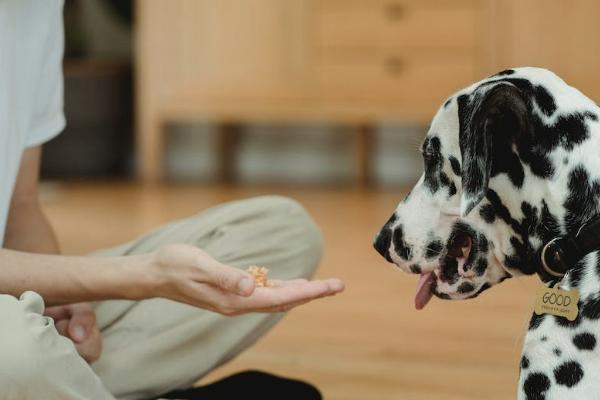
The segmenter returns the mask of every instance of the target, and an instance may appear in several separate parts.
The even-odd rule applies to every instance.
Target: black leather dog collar
[[[555,237],[544,245],[541,250],[539,256],[540,265],[538,269],[538,273],[543,281],[557,280],[561,278],[580,260],[589,253],[596,250],[600,250],[600,215],[583,224],[575,236],[565,236]]]

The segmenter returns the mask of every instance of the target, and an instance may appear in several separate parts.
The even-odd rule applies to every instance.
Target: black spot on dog
[[[490,288],[491,286],[490,284],[486,282],[481,286],[477,292],[472,295],[468,297],[470,299],[478,297],[482,292]]]
[[[417,264],[411,264],[410,266],[410,270],[412,273],[419,274],[422,272],[421,267]]]
[[[424,185],[434,194],[442,188],[448,188],[450,197],[457,193],[456,186],[442,169],[444,161],[441,152],[441,144],[440,139],[436,136],[432,136],[426,138],[422,146],[422,152],[424,163]]]
[[[442,186],[449,186],[451,182],[449,178],[444,172],[440,172],[439,176],[440,182]]]
[[[493,208],[495,216],[511,227],[518,236],[512,236],[509,240],[516,254],[506,256],[504,262],[508,267],[518,269],[526,274],[532,274],[536,272],[537,258],[536,253],[529,242],[529,238],[532,231],[532,224],[535,225],[536,221],[533,214],[533,208],[526,206],[524,210],[528,212],[521,222],[514,219],[508,209],[502,202],[497,193],[489,188],[486,194],[486,198]]]
[[[523,216],[520,221],[513,218],[508,208],[504,205],[497,192],[489,188],[486,197],[489,203],[484,205],[480,214],[484,220],[490,221],[498,219],[504,222],[513,230],[515,234],[511,236],[509,240],[514,252],[505,256],[504,262],[507,267],[517,269],[526,274],[532,274],[536,272],[538,263],[537,249],[533,248],[530,239],[537,236],[545,243],[557,236],[562,234],[557,219],[549,210],[546,202],[542,200],[541,210],[527,202],[521,202],[521,209]]]
[[[538,328],[541,324],[545,317],[545,315],[539,315],[535,313],[533,313],[529,323],[528,330],[534,330]]]
[[[582,321],[582,315],[580,312],[575,319],[576,320],[571,321],[564,317],[557,316],[553,316],[556,323],[558,325],[565,328],[569,328],[573,329],[579,326],[579,325]],[[581,305],[578,305],[579,309],[581,309]]]
[[[485,272],[488,266],[488,264],[487,259],[483,258],[479,258],[481,259],[478,259],[475,265],[475,269],[474,270],[477,276],[482,276]]]
[[[456,157],[450,155],[449,160],[453,173],[459,177],[461,176],[461,168],[460,163]]]
[[[502,202],[498,194],[493,189],[488,189],[486,195],[486,199],[488,200],[491,207],[495,216],[499,218],[515,230],[518,230],[520,227],[519,222],[513,219],[509,210]]]
[[[449,295],[445,293],[442,293],[435,291],[433,292],[435,296],[441,299],[448,300],[450,299],[450,297]]]
[[[545,115],[550,116],[555,112],[557,108],[553,96],[542,86],[538,85],[534,87],[534,95],[536,102],[541,110]]]
[[[440,268],[440,280],[449,284],[455,284],[459,277],[458,270],[458,262],[453,258],[445,258],[442,262]]]
[[[562,354],[562,350],[559,348],[555,348],[553,351],[554,354],[558,357],[560,357]]]
[[[541,238],[543,242],[547,242],[556,237],[561,235],[561,231],[560,226],[556,217],[549,210],[546,202],[542,199],[542,204],[540,218],[540,222],[538,226],[537,234]]]
[[[591,181],[588,172],[583,166],[579,165],[572,170],[569,174],[568,183],[568,196],[563,205],[566,211],[565,218],[565,225],[568,233],[575,234],[582,224],[594,215],[598,213],[598,200],[600,197],[600,182],[596,181]]]
[[[524,355],[523,355],[521,359],[520,366],[521,369],[524,370],[528,368],[530,363],[528,358]]]
[[[453,183],[455,182],[451,182],[449,186],[449,192],[448,196],[449,198],[453,196],[457,193],[457,189],[455,184]]]
[[[554,99],[547,89],[540,85],[533,85],[529,80],[520,78],[506,78],[501,81],[509,82],[519,88],[523,92],[532,97],[542,111],[547,116],[551,116],[556,111],[557,107]]]
[[[569,272],[568,276],[570,285],[570,287],[575,288],[579,287],[579,284],[581,280],[583,268],[585,267],[585,263],[581,261],[579,261]]]
[[[590,351],[595,349],[596,343],[596,338],[593,334],[585,332],[578,334],[573,337],[573,345],[580,350],[588,350]]]
[[[535,132],[536,147],[547,153],[559,146],[571,151],[576,146],[580,144],[588,138],[589,134],[586,119],[596,120],[598,116],[588,111],[584,112],[575,112],[571,114],[560,115],[556,120],[553,126],[547,125],[538,118],[534,118],[534,122],[537,126]]]
[[[523,386],[523,390],[525,394],[527,400],[544,400],[546,392],[547,392],[551,385],[550,380],[547,375],[537,372],[539,373],[533,373],[528,376],[524,382]]]
[[[429,260],[433,259],[440,255],[443,249],[443,244],[441,240],[436,240],[429,242],[426,246],[425,257],[428,261]]]
[[[388,220],[385,225],[386,226],[388,227],[392,225],[397,221],[398,217],[396,213],[393,213]]]
[[[554,376],[556,381],[559,385],[563,385],[568,387],[572,387],[579,383],[583,377],[584,373],[579,363],[575,361],[569,361],[562,364],[554,369]]]
[[[496,217],[495,212],[493,205],[488,203],[482,206],[479,211],[480,215],[485,222],[490,223],[490,224],[494,222]]]
[[[595,320],[600,319],[600,297],[593,297],[587,299],[584,303],[580,302],[580,315],[588,319]]]
[[[432,193],[436,193],[440,187],[440,174],[443,164],[443,159],[441,153],[441,143],[439,138],[435,136],[427,137],[423,143],[422,147],[422,151],[424,163],[424,184]]]
[[[457,293],[459,293],[463,294],[473,292],[475,289],[474,285],[472,283],[466,282],[462,282],[457,289]]]
[[[533,113],[531,115],[532,126],[531,135],[522,137],[517,143],[517,147],[522,161],[530,166],[532,172],[536,175],[542,178],[550,178],[554,173],[554,167],[550,160],[549,155],[555,148],[560,147],[570,150],[584,142],[589,136],[586,119],[596,120],[598,116],[588,111],[569,114],[561,115],[556,118],[554,125],[547,125],[540,117]]]
[[[489,248],[488,241],[485,235],[481,234],[482,235],[478,235],[477,240],[478,251],[481,253],[487,253]]]
[[[536,234],[535,230],[538,226],[538,215],[537,208],[532,206],[529,202],[523,201],[521,204],[521,210],[523,214],[523,217],[520,223],[521,229],[525,229],[528,235],[528,236]]]
[[[549,339],[548,338],[547,336],[543,336],[539,339],[543,342],[545,342]]]
[[[392,241],[394,245],[394,249],[398,256],[405,260],[409,260],[412,259],[412,247],[404,241],[403,229],[403,225],[399,225],[393,230],[392,237]]]
[[[491,77],[502,76],[511,75],[515,73],[516,72],[512,69],[507,69],[502,71],[501,71],[491,76]]]
[[[447,99],[445,103],[443,105],[444,108],[447,108],[450,104],[452,100],[452,96],[451,98]]]

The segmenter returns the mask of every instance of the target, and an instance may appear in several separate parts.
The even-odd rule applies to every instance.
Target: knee
[[[0,335],[0,353],[3,357],[0,361],[0,387],[15,389],[15,393],[29,393],[33,388],[44,384],[47,379],[49,369],[56,368],[48,357],[48,353],[46,347],[48,340],[46,336],[54,329],[51,319],[42,315],[44,307],[40,296],[32,292],[26,292],[20,299],[7,295],[0,295],[0,314],[7,323],[3,325]]]
[[[3,325],[0,335],[0,353],[2,357],[0,364],[0,386],[5,387],[10,382],[12,386],[23,388],[43,377],[44,373],[40,369],[40,363],[38,359],[40,355],[39,343],[35,339],[34,330],[47,322],[41,314],[36,314],[27,308],[38,300],[30,298],[36,294],[30,295],[26,293],[20,299],[7,295],[0,295],[0,314],[6,323]],[[30,297],[23,301],[24,296]]]
[[[307,278],[313,275],[321,258],[323,251],[323,239],[319,228],[307,210],[296,200],[282,196],[265,196],[257,198],[258,201],[262,202],[270,218],[275,219],[277,224],[281,228],[274,231],[278,238],[277,242],[290,257],[298,261],[295,265],[296,276]]]

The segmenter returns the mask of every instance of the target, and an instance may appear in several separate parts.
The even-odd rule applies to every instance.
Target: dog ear
[[[494,161],[493,156],[494,142],[498,140],[513,140],[530,128],[528,105],[521,91],[515,86],[504,81],[498,83],[481,87],[476,90],[471,97],[465,96],[459,100],[459,118],[460,122],[459,141],[462,158],[462,171],[461,176],[462,186],[461,213],[463,217],[469,214],[480,202],[486,195]]]

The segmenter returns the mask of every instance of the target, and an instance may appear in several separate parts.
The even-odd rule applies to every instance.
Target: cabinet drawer
[[[383,47],[410,46],[435,46],[472,47],[477,45],[480,15],[480,2],[472,0],[327,0],[313,0],[314,45],[328,47],[333,46],[364,47],[379,46]]]
[[[479,78],[479,66],[476,51],[434,51],[426,49],[403,53],[380,51],[374,51],[369,54],[363,52],[329,52],[321,54],[315,65],[315,75],[322,93],[328,98],[377,100],[427,100],[439,105],[453,92]]]

